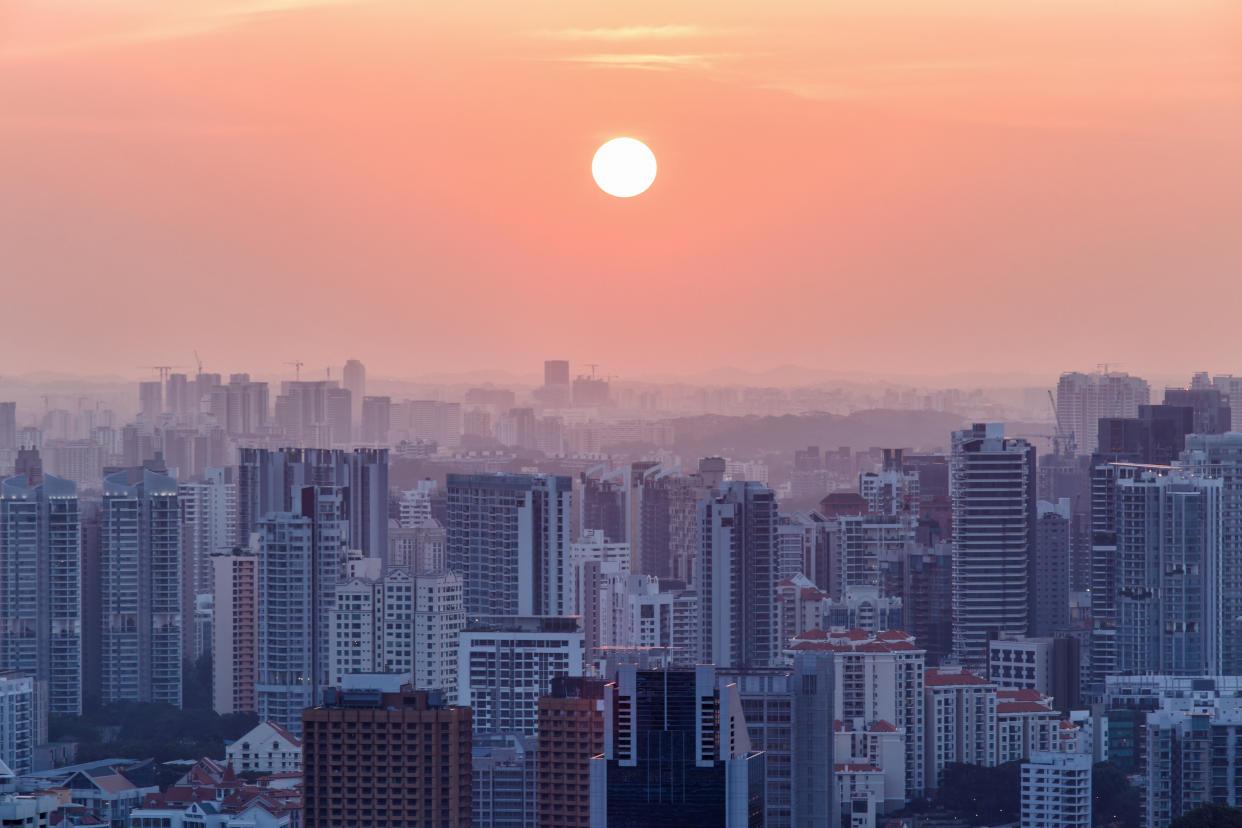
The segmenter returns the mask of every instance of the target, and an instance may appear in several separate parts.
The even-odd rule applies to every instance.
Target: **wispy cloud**
[[[571,41],[623,41],[669,39],[684,39],[719,34],[719,30],[708,29],[695,25],[666,24],[657,26],[642,25],[615,27],[583,28],[569,28],[536,32],[535,36],[556,40]]]
[[[199,36],[240,25],[259,16],[291,12],[318,7],[357,4],[368,0],[237,0],[206,9],[170,4],[169,11],[154,13],[141,22],[128,21],[114,28],[103,22],[93,31],[88,30],[69,35],[23,41],[19,38],[0,45],[0,60],[53,57],[138,43],[167,41]]]
[[[605,53],[568,56],[556,60],[563,62],[587,64],[602,67],[656,71],[666,71],[678,69],[711,69],[721,59],[729,56],[724,54],[639,53]]]

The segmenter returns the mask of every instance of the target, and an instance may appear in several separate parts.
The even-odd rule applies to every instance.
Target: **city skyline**
[[[212,365],[239,364],[285,338],[280,319],[310,319],[332,307],[334,334],[292,346],[280,359],[332,365],[346,349],[386,376],[420,365],[458,372],[484,363],[514,372],[575,341],[612,373],[636,377],[666,370],[670,353],[684,371],[732,364],[749,371],[787,364],[905,372],[1040,370],[1050,373],[1090,353],[1157,373],[1182,369],[1191,352],[1126,321],[1149,317],[1174,330],[1198,323],[1198,302],[1167,300],[1170,279],[1226,302],[1239,299],[1236,226],[1242,182],[1242,74],[1233,41],[1242,12],[1221,0],[1113,8],[1104,2],[991,4],[976,0],[886,6],[771,3],[759,19],[748,4],[657,3],[523,7],[486,2],[416,9],[397,2],[109,2],[61,15],[63,3],[21,1],[6,10],[0,94],[6,100],[1,233],[12,305],[39,311],[44,285],[57,284],[60,337],[41,336],[47,313],[14,317],[0,373],[79,366],[98,372],[152,361],[139,337],[114,337],[101,349],[97,320],[124,313],[136,297],[164,297],[168,306],[150,324],[177,332],[177,353],[210,352]],[[622,134],[643,138],[661,161],[657,183],[635,199],[607,198],[590,180],[590,156],[603,141]],[[1224,330],[1198,327],[1198,343],[1226,362],[1242,355]],[[599,335],[638,322],[650,331],[644,338]],[[728,333],[745,334],[747,348],[721,350]]]

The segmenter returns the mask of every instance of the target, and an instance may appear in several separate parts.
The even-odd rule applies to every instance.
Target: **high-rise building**
[[[1089,754],[1053,751],[1035,751],[1021,767],[1021,828],[1089,828],[1092,824],[1092,758]]]
[[[391,420],[391,398],[384,396],[369,396],[362,399],[360,415],[361,438],[363,443],[370,445],[381,446],[388,445]]]
[[[163,702],[180,708],[182,701],[182,631],[181,520],[177,480],[166,474],[146,468],[129,468],[105,476],[100,533],[100,605],[102,629],[99,654],[102,702],[127,701]]]
[[[187,657],[196,659],[201,653],[195,650],[193,632],[194,597],[213,593],[215,576],[211,556],[232,551],[236,541],[237,492],[233,468],[207,468],[201,481],[179,483],[178,492],[182,523],[182,591],[184,596],[182,617],[183,647]]]
[[[537,790],[537,738],[511,733],[475,733],[472,742],[472,828],[536,828]]]
[[[996,723],[997,687],[985,679],[958,667],[944,666],[927,670],[924,679],[925,720],[928,724],[925,741],[924,770],[927,790],[939,789],[945,765],[955,763],[970,764],[991,767],[998,764]]]
[[[80,715],[83,707],[82,574],[81,530],[77,489],[72,481],[43,474],[37,468],[0,482],[0,671],[19,671],[46,685],[49,710],[53,714]]]
[[[893,516],[859,515],[835,517],[830,521],[835,571],[830,574],[829,591],[835,598],[842,598],[848,592],[859,587],[877,587],[885,594],[892,594],[895,590],[884,589],[882,574],[884,564],[889,561],[903,561],[914,545],[917,522],[909,515]]]
[[[702,665],[693,670],[641,670],[631,663],[619,667],[615,681],[605,687],[605,729],[603,754],[591,760],[591,823],[592,828],[695,825],[713,825],[734,828],[764,825],[764,753],[752,750],[737,685],[718,682],[712,665]]]
[[[701,656],[722,669],[769,666],[775,663],[779,650],[775,592],[778,560],[777,507],[773,491],[758,483],[741,481],[724,483],[710,499],[698,504],[700,544],[696,563],[701,627]]]
[[[259,521],[260,546],[258,568],[258,675],[255,687],[259,719],[273,721],[296,734],[300,733],[302,709],[311,705],[328,686],[331,668],[332,614],[335,589],[343,573],[348,540],[346,494],[342,488],[325,486],[304,486],[297,490],[297,511],[272,512]]]
[[[447,547],[448,568],[463,575],[465,610],[468,616],[553,616],[565,613],[566,570],[570,541],[572,479],[568,477],[510,474],[449,474],[447,480],[448,504]]]
[[[473,711],[475,728],[480,731],[511,732],[533,735],[538,731],[538,699],[550,692],[552,679],[557,676],[583,674],[583,636],[576,619],[568,617],[495,617],[471,619],[460,635],[457,658],[457,698],[460,703],[468,703]]]
[[[1097,422],[1102,418],[1118,417],[1129,418],[1137,416],[1139,406],[1150,403],[1150,388],[1145,380],[1120,372],[1091,373],[1064,373],[1058,382],[1056,413],[1060,427],[1072,433],[1079,453],[1090,453],[1097,449]]]
[[[439,693],[398,687],[391,676],[351,676],[342,689],[327,690],[323,704],[303,711],[298,731],[303,733],[303,825],[307,828],[352,828],[363,825],[379,828],[432,825],[448,828],[468,828],[471,824],[471,767],[472,739],[470,708],[445,705]]]
[[[260,519],[272,512],[295,512],[295,492],[308,485],[339,487],[345,490],[342,495],[347,507],[348,548],[361,550],[365,557],[383,559],[388,555],[388,449],[362,448],[353,451],[287,448],[276,451],[253,448],[240,448],[237,483],[238,512],[237,527],[239,545],[246,545],[251,532],[257,531]]]
[[[571,543],[565,581],[566,585],[565,614],[583,615],[588,602],[597,598],[593,593],[594,588],[584,567],[590,562],[616,564],[608,567],[602,571],[630,573],[630,546],[623,542],[609,542],[603,530],[587,528],[577,542]]]
[[[981,665],[985,662],[987,640],[1002,634],[1027,634],[1031,553],[1036,515],[1036,454],[1033,446],[1021,438],[1005,438],[1003,424],[975,424],[971,429],[953,432],[951,479],[953,511],[954,593],[953,605],[954,652],[964,665]]]
[[[16,402],[0,402],[0,451],[10,451],[18,448],[17,435]]]
[[[25,774],[34,770],[34,753],[36,745],[41,741],[38,734],[38,683],[33,676],[16,673],[0,673],[0,769],[6,767],[15,774]]]
[[[447,699],[456,699],[457,687],[458,651],[460,636],[466,620],[463,605],[461,576],[451,571],[440,569],[419,573],[414,577],[415,593],[413,640],[414,652],[414,686],[420,689],[440,690]]]
[[[1164,405],[1192,409],[1192,434],[1223,434],[1231,429],[1232,417],[1229,398],[1218,389],[1210,388],[1200,388],[1184,389],[1171,388],[1165,390]]]
[[[831,817],[837,810],[832,803],[834,759],[834,659],[829,655],[802,653],[795,658],[792,666],[728,671],[721,671],[720,676],[725,682],[737,684],[752,749],[764,752],[765,807],[764,828],[788,828],[793,825],[827,827],[839,823]]]
[[[1033,636],[1048,636],[1069,625],[1069,605],[1072,513],[1069,499],[1062,499],[1056,504],[1040,500],[1037,504],[1037,512],[1032,549],[1032,565],[1037,577],[1032,578],[1030,585],[1029,632]]]
[[[269,427],[270,411],[270,393],[268,384],[263,382],[251,382],[248,374],[234,374],[227,385],[213,385],[209,391],[209,407],[215,422],[231,436],[259,435]]]
[[[545,387],[560,386],[568,387],[570,384],[570,366],[568,361],[564,360],[547,360],[544,364],[544,383]]]
[[[1242,806],[1242,754],[1236,748],[1242,738],[1242,712],[1222,701],[1213,700],[1199,703],[1193,710],[1164,708],[1147,713],[1143,733],[1146,761],[1145,826],[1168,826],[1174,819],[1201,804],[1210,802],[1237,807]]]
[[[254,546],[244,549],[238,546],[226,553],[218,552],[210,556],[214,577],[212,643],[213,710],[220,714],[258,711],[255,688],[257,678],[258,596],[257,582],[258,568],[258,537],[254,536]]]
[[[342,374],[344,389],[350,393],[352,418],[353,421],[360,421],[366,393],[366,368],[358,359],[350,359],[345,363]],[[346,440],[351,439],[347,435]]]
[[[337,584],[332,609],[331,682],[333,686],[340,686],[345,675],[356,673],[384,673],[396,675],[405,684],[412,683],[415,653],[413,637],[413,622],[415,601],[413,579],[406,569],[392,569],[380,580],[355,578]]]
[[[834,659],[834,712],[848,730],[857,733],[896,730],[902,758],[901,766],[882,768],[887,775],[896,775],[906,798],[919,795],[927,783],[924,770],[924,713],[922,705],[926,654],[906,632],[899,630],[889,630],[873,636],[858,630],[812,630],[795,638],[788,652],[796,658],[801,655],[826,656]]]
[[[905,469],[903,462],[903,451],[899,449],[884,449],[881,469],[877,472],[866,472],[859,475],[859,493],[867,502],[869,512],[874,515],[919,517],[920,507],[920,481],[919,472]]]
[[[1181,464],[1201,475],[1217,478],[1221,481],[1220,507],[1221,511],[1220,563],[1218,575],[1220,608],[1220,673],[1228,675],[1242,675],[1242,436],[1231,434],[1205,434],[1188,436]],[[1242,391],[1230,400],[1236,403],[1234,411],[1242,410]]]
[[[163,385],[160,381],[139,382],[139,413],[144,424],[149,427],[158,423],[160,415],[163,411]]]
[[[1156,673],[1172,675],[1207,675],[1219,673],[1222,628],[1221,569],[1221,479],[1200,476],[1190,470],[1118,465],[1113,494],[1115,551],[1111,601],[1115,618],[1115,670],[1125,673]]]
[[[604,688],[607,680],[600,678],[556,677],[552,679],[550,692],[538,700],[537,823],[541,828],[590,828],[590,759],[604,752]]]

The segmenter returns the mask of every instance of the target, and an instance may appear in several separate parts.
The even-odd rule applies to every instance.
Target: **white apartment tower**
[[[985,664],[988,638],[1003,635],[1026,635],[1028,627],[1029,580],[1036,515],[1036,475],[1034,447],[1022,439],[1005,437],[1003,424],[988,423],[953,433],[950,482],[953,516],[953,647],[959,662],[969,666]]]

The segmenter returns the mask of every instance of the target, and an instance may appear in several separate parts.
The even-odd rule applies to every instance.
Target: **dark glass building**
[[[640,670],[633,664],[619,666],[616,680],[604,688],[604,753],[591,761],[591,825],[598,828],[619,827],[710,825],[743,828],[763,825],[765,776],[763,752],[752,750],[737,685],[718,682],[712,665],[700,665],[694,670]]]

